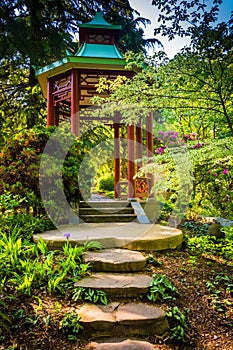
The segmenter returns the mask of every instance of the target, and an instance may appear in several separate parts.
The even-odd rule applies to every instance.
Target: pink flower
[[[228,174],[228,169],[224,168],[223,172],[221,173],[225,174]]]
[[[160,147],[156,149],[156,153],[161,155],[162,154],[164,153],[164,148],[162,147]]]
[[[216,173],[214,173],[213,176],[218,176],[218,174]]]

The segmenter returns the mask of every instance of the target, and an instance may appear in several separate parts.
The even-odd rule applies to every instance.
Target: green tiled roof
[[[84,43],[80,48],[75,55],[75,56],[80,57],[106,58],[123,59],[123,57],[115,45],[95,44]]]
[[[95,16],[90,22],[84,23],[79,25],[79,27],[86,28],[99,28],[119,30],[121,29],[121,25],[113,25],[107,22],[104,18],[101,12],[97,12]]]

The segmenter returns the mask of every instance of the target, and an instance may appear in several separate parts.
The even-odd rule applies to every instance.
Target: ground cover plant
[[[69,242],[69,236],[61,251],[49,251],[42,239],[36,244],[23,239],[16,228],[10,235],[6,232],[1,231],[0,245],[1,263],[0,341],[1,349],[24,349],[31,347],[38,349],[84,349],[88,341],[80,323],[80,318],[76,311],[77,304],[85,302],[101,303],[106,304],[114,300],[101,291],[87,290],[74,288],[74,282],[90,272],[90,267],[82,262],[82,255],[85,250],[101,248],[93,242],[85,247],[72,247]],[[217,344],[222,349],[228,350],[232,349],[233,332],[232,333],[233,317],[232,309],[233,303],[233,246],[228,247],[228,243],[232,241],[232,228],[225,228],[226,236],[217,241],[213,238],[204,244],[199,243],[200,249],[194,249],[194,239],[206,239],[207,236],[196,231],[184,225],[185,240],[180,250],[157,252],[144,252],[148,262],[145,272],[154,277],[149,292],[144,301],[150,303],[155,303],[166,311],[170,326],[170,332],[164,337],[150,337],[145,339],[155,344],[162,350],[175,349],[215,349]],[[224,248],[227,247],[227,254]]]

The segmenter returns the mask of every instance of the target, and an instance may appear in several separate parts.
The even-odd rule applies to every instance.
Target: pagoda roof
[[[119,30],[121,29],[121,25],[113,25],[108,22],[104,19],[103,15],[101,12],[97,12],[94,18],[90,21],[86,23],[80,24],[79,27],[82,28],[101,28],[106,29]]]
[[[123,59],[122,55],[115,45],[97,44],[84,43],[79,49],[76,53],[75,56],[80,57],[106,58],[119,59]]]
[[[72,56],[68,56],[60,60],[36,70],[36,74],[44,95],[46,98],[47,94],[47,81],[50,77],[54,77],[64,73],[74,68],[81,69],[91,69],[114,70],[125,70],[126,61],[122,58],[114,58],[92,57]]]
[[[74,68],[78,69],[113,70],[125,70],[126,62],[123,56],[118,49],[115,44],[88,43],[84,42],[80,47],[77,52],[73,55],[67,52],[67,56],[63,58],[46,66],[36,69],[36,74],[44,95],[46,98],[47,90],[47,80],[52,77],[54,77],[67,72]],[[116,30],[121,28],[121,26],[112,25],[105,20],[101,12],[97,12],[94,18],[90,22],[86,23],[80,25],[81,28],[91,28],[108,29],[112,29]]]

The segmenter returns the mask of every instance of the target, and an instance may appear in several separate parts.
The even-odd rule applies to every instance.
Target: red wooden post
[[[50,79],[48,79],[47,86],[47,126],[54,126],[55,124],[55,108],[53,104],[53,81]]]
[[[79,136],[80,129],[79,112],[79,90],[78,71],[75,69],[73,69],[71,75],[71,131],[75,136]]]
[[[147,155],[148,157],[152,157],[153,155],[154,142],[153,137],[153,112],[150,112],[146,119],[146,145]],[[152,188],[154,185],[154,179],[153,174],[149,174],[150,178],[148,185],[149,185],[149,193],[150,193]]]
[[[135,174],[135,162],[134,164],[135,158],[135,136],[134,138],[135,129],[134,125],[129,125],[128,128],[128,198],[134,198],[135,196],[135,180],[133,179]]]
[[[55,125],[58,126],[59,126],[59,104],[57,104],[55,108]]]
[[[140,118],[140,120],[136,126],[136,147],[137,151],[136,156],[137,159],[141,159],[142,158],[143,150],[143,145],[142,128],[142,121]],[[138,171],[141,167],[142,166],[142,162],[141,161],[137,163],[137,169]]]
[[[120,178],[120,143],[119,132],[120,126],[119,122],[114,122],[114,198],[118,198],[120,194],[121,193],[118,193],[117,189],[119,189],[118,182],[119,184]]]

